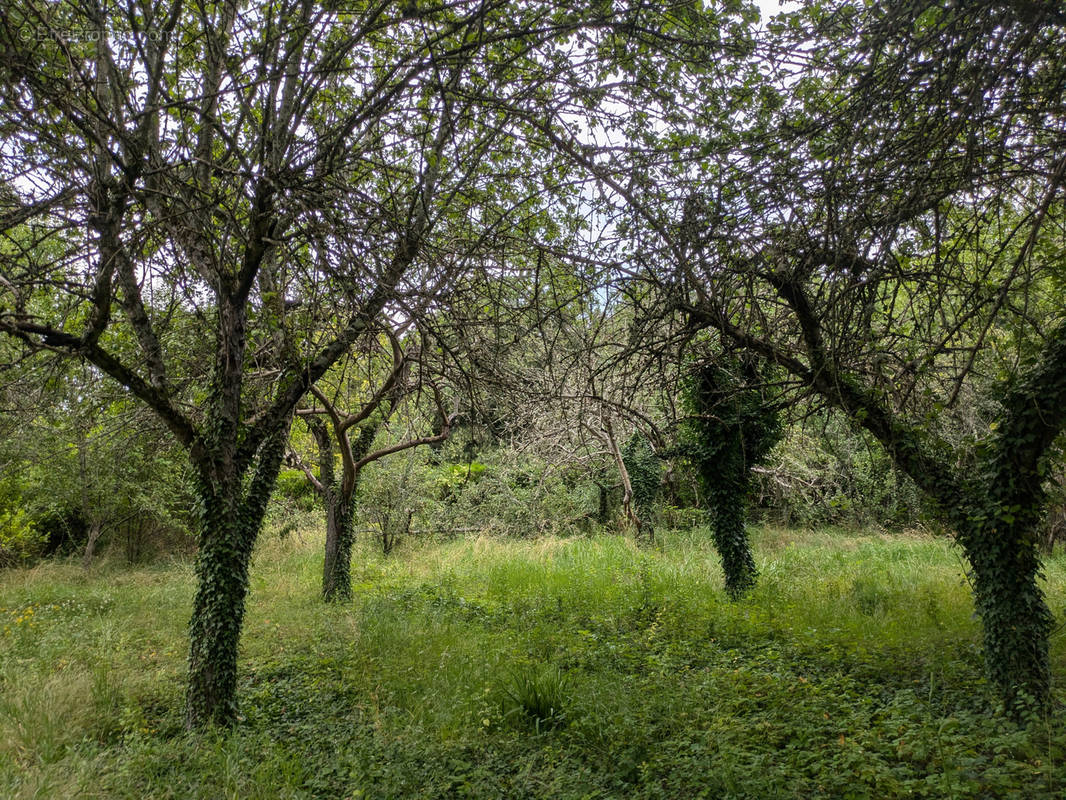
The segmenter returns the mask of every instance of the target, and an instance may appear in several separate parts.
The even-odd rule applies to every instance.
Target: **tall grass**
[[[677,797],[904,797],[1058,796],[1066,787],[1061,714],[1019,729],[997,713],[982,676],[977,625],[962,562],[949,542],[928,536],[768,529],[754,531],[761,580],[754,594],[737,604],[725,600],[718,562],[705,531],[668,532],[650,549],[618,536],[508,540],[480,537],[410,544],[386,560],[368,543],[355,556],[353,604],[327,607],[318,600],[320,543],[313,530],[264,537],[256,553],[241,658],[241,722],[233,732],[186,735],[180,725],[188,611],[194,587],[187,563],[137,570],[52,564],[5,574],[0,600],[0,797]],[[1056,611],[1066,602],[1066,560],[1057,555],[1046,564],[1048,597]],[[1052,651],[1057,686],[1066,678],[1066,651],[1058,633]]]

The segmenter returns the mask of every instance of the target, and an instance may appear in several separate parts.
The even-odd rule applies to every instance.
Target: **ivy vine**
[[[757,572],[746,531],[745,515],[752,468],[763,463],[783,433],[779,413],[766,389],[770,377],[767,368],[760,369],[754,361],[723,353],[716,358],[694,365],[683,387],[682,397],[687,416],[679,427],[678,452],[694,465],[711,507],[714,544],[721,557],[727,593],[736,600],[754,586]]]
[[[654,532],[651,516],[653,507],[660,493],[662,467],[658,457],[645,436],[639,432],[635,432],[621,449],[622,460],[628,474],[633,496],[632,499],[646,536],[650,539]]]

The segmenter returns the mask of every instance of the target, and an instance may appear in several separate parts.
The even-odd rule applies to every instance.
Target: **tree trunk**
[[[988,676],[1009,711],[1017,716],[1028,710],[1044,707],[1050,695],[1049,636],[1053,626],[1053,619],[1038,581],[1040,562],[1036,541],[1018,536],[1015,529],[984,530],[985,535],[978,540],[971,539],[964,548],[971,566],[976,609],[982,621],[984,646]]]
[[[596,517],[596,521],[602,525],[606,525],[610,521],[609,492],[609,487],[603,483],[597,482],[598,494],[598,508]]]
[[[1028,710],[1043,708],[1050,698],[1049,638],[1054,621],[1039,582],[1041,567],[1038,530],[1046,505],[1043,477],[1035,459],[1018,458],[1019,447],[1010,447],[1002,440],[976,478],[967,483],[961,498],[965,506],[953,515],[957,537],[969,563],[977,612],[981,619],[988,677],[1009,711],[1019,718]]]
[[[359,476],[351,466],[354,462],[349,449],[349,457],[345,459],[342,451],[344,467],[341,481],[335,479],[333,435],[336,435],[341,448],[351,447],[343,431],[331,435],[330,429],[322,420],[309,421],[309,426],[316,440],[319,452],[319,490],[326,515],[326,536],[324,553],[322,589],[323,599],[327,601],[345,601],[351,599],[351,554],[354,541],[354,524],[355,494]],[[361,432],[359,443],[367,436]]]
[[[606,416],[603,421],[602,439],[606,443],[620,475],[623,490],[621,503],[625,516],[632,523],[638,539],[641,533],[641,521],[637,512],[633,505],[633,491],[629,473],[618,445],[610,418]]]
[[[242,471],[232,460],[214,464],[197,464],[200,503],[199,542],[196,564],[197,588],[190,625],[189,679],[186,702],[186,724],[191,730],[213,724],[228,726],[237,720],[236,696],[238,644],[244,616],[251,554],[280,468],[288,424],[269,436],[260,448],[254,475],[247,489],[243,489]]]
[[[90,524],[85,546],[83,553],[83,567],[87,569],[91,565],[95,552],[95,547],[103,531],[103,526],[99,521],[93,520]]]
[[[716,491],[711,499],[713,504],[713,541],[722,561],[726,592],[731,599],[737,600],[752,589],[756,583],[757,571],[746,530],[745,519],[745,509],[747,498],[747,488],[742,480],[739,485],[720,491]]]
[[[244,616],[250,558],[259,526],[241,518],[239,501],[232,493],[228,496],[213,496],[200,498],[204,505],[196,567],[198,585],[190,628],[189,679],[186,716],[187,727],[198,728],[207,724],[230,725],[236,720],[236,688],[238,643]]]
[[[327,514],[327,525],[323,577],[323,598],[327,601],[346,601],[351,599],[351,555],[354,541],[353,524],[355,503],[353,494],[346,499],[340,487],[335,484],[327,488],[324,498]]]
[[[84,549],[82,562],[84,568],[88,569],[95,555],[95,547],[103,531],[103,524],[97,517],[90,501],[88,492],[89,480],[87,465],[87,438],[86,431],[79,425],[76,442],[78,459],[81,515],[88,527],[88,531]]]

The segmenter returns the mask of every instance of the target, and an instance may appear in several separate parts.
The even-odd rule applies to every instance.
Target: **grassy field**
[[[523,798],[728,798],[1061,797],[1066,795],[1066,648],[1059,632],[1053,639],[1056,715],[1019,728],[997,713],[982,676],[978,627],[959,555],[946,541],[925,536],[755,530],[761,578],[753,597],[735,605],[725,601],[716,557],[704,532],[666,534],[653,550],[619,537],[519,541],[475,538],[405,547],[386,560],[368,548],[356,556],[354,604],[328,608],[318,601],[319,540],[310,530],[283,540],[266,534],[256,555],[241,661],[241,723],[234,732],[188,736],[180,729],[186,628],[193,586],[192,566],[183,562],[143,569],[48,564],[0,577],[0,796],[74,798]],[[1047,565],[1047,593],[1058,617],[1066,603],[1066,559],[1056,556]]]

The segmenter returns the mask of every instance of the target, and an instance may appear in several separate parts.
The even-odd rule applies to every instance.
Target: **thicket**
[[[383,531],[412,516],[406,535],[414,538],[474,532],[528,539],[543,534],[624,530],[620,487],[611,461],[605,457],[594,471],[582,460],[569,463],[550,460],[504,446],[480,447],[472,456],[460,442],[433,454],[426,452],[406,454],[367,467],[360,482],[355,523],[357,537],[381,540]],[[872,527],[894,532],[919,527],[938,530],[910,479],[898,474],[876,444],[830,420],[825,431],[799,426],[786,428],[782,439],[755,469],[742,493],[751,520],[808,528],[830,525],[858,530]],[[637,502],[647,523],[671,529],[701,527],[714,520],[712,502],[689,458],[660,459],[648,450],[649,472],[655,476]],[[317,499],[301,471],[282,470],[270,511],[275,526],[284,529],[319,511]],[[600,493],[604,480],[610,483],[603,499]]]
[[[183,460],[157,422],[124,398],[101,390],[77,370],[63,370],[53,376],[30,402],[18,403],[4,423],[0,444],[0,559],[5,564],[29,565],[42,557],[80,556],[87,565],[101,552],[130,563],[175,554],[187,554],[195,544],[190,530],[192,497]],[[14,386],[22,392],[33,389],[33,382],[22,377]]]
[[[836,413],[825,412],[784,428],[781,440],[768,454],[763,464],[755,468],[752,478],[751,500],[755,510],[763,512],[764,518],[786,525],[812,526],[833,525],[858,528],[875,527],[897,531],[934,524],[934,520],[912,480],[897,468],[878,442]]]

